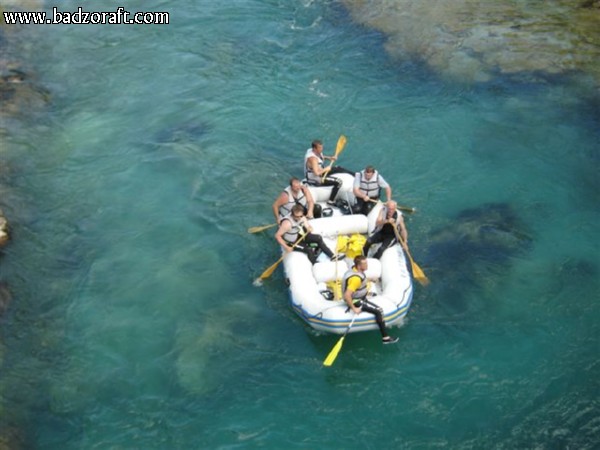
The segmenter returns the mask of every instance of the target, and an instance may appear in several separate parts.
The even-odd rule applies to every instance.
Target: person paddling
[[[315,186],[333,186],[328,202],[329,205],[333,205],[336,197],[343,183],[339,178],[329,176],[338,173],[346,173],[354,176],[354,173],[340,166],[324,167],[324,160],[336,161],[336,156],[327,156],[323,155],[323,143],[319,140],[314,140],[310,148],[306,151],[304,159],[305,172],[305,176],[308,184]],[[324,179],[322,177],[326,175]]]
[[[397,203],[392,200],[387,202],[381,210],[376,222],[376,230],[367,240],[363,250],[363,255],[367,256],[371,245],[378,243],[382,244],[373,257],[379,259],[385,250],[396,243],[396,232],[394,226],[398,231],[400,236],[405,243],[408,242],[408,235],[402,214],[397,208]]]
[[[315,203],[311,193],[307,186],[303,185],[297,177],[291,177],[289,184],[281,193],[274,202],[272,206],[273,213],[277,222],[279,222],[286,216],[291,213],[292,207],[297,204],[302,205],[305,214],[308,219],[317,218],[321,217],[322,210],[320,205]]]
[[[358,213],[368,215],[371,210],[379,199],[383,189],[386,195],[386,202],[392,199],[392,191],[390,186],[372,165],[368,165],[365,169],[356,173],[353,186],[353,192],[356,198],[357,202],[353,209],[354,213]]]
[[[283,249],[287,252],[298,251],[305,253],[312,264],[316,263],[318,257],[314,250],[309,244],[315,244],[333,261],[343,258],[341,255],[335,255],[327,246],[324,242],[322,236],[312,233],[312,228],[304,215],[304,211],[303,206],[298,204],[293,206],[290,214],[281,220],[279,228],[275,235],[275,239],[281,244]],[[300,243],[297,242],[302,239]]]
[[[359,255],[354,258],[354,266],[344,276],[342,282],[343,297],[349,308],[357,315],[363,311],[374,315],[382,337],[383,344],[390,344],[398,342],[398,337],[393,337],[388,335],[383,317],[381,308],[367,300],[368,288],[368,283],[365,272],[368,268],[368,262],[365,256]]]

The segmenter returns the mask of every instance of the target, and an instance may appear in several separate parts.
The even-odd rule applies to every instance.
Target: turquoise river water
[[[559,78],[530,81],[499,77],[479,85],[447,80],[410,58],[398,63],[385,53],[385,36],[354,23],[337,1],[234,0],[221,1],[127,2],[130,10],[169,11],[170,25],[93,25],[29,26],[24,32],[30,62],[51,99],[46,107],[11,125],[5,135],[2,206],[13,235],[0,260],[0,279],[10,287],[13,299],[1,320],[0,438],[38,449],[389,448],[597,448],[600,444],[599,365],[599,234],[600,99],[585,83]],[[247,234],[247,228],[272,222],[270,204],[292,175],[302,176],[302,155],[313,138],[321,138],[329,155],[341,133],[349,140],[338,164],[357,170],[373,163],[392,185],[397,202],[419,209],[407,219],[412,256],[431,279],[429,287],[416,286],[414,301],[395,346],[381,346],[376,332],[349,335],[333,368],[321,367],[337,336],[316,334],[291,312],[281,268],[258,288],[251,281],[280,257],[271,233]],[[113,2],[94,2],[94,10],[113,11]],[[82,2],[65,1],[60,8],[74,11]]]

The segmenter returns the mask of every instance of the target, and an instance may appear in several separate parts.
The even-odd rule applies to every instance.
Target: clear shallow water
[[[340,4],[328,2],[243,1],[220,3],[148,3],[143,9],[170,10],[169,27],[50,27],[33,30],[37,48],[31,50],[42,81],[52,94],[50,109],[30,126],[8,134],[8,191],[2,205],[15,231],[0,268],[15,297],[2,325],[1,413],[10,430],[33,448],[142,448],[297,447],[301,448],[562,447],[592,448],[599,438],[598,381],[598,98],[590,100],[585,87],[566,80],[540,85],[515,85],[506,80],[474,86],[445,83],[416,64],[394,65],[383,52],[384,37],[354,24]],[[271,222],[270,203],[291,175],[301,175],[301,156],[312,138],[322,138],[330,152],[341,132],[349,138],[339,163],[354,169],[373,162],[392,184],[398,202],[420,209],[408,222],[413,256],[433,281],[429,289],[418,288],[398,346],[382,349],[375,334],[351,335],[331,371],[321,369],[321,362],[338,338],[313,334],[290,311],[280,271],[257,290],[250,282],[279,257],[270,235],[247,235],[246,228]],[[491,203],[508,204],[519,220],[505,237],[499,236],[507,256],[465,250],[457,256],[434,252],[466,229],[457,227],[459,211]]]

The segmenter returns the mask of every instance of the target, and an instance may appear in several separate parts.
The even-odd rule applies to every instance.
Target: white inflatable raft
[[[340,283],[345,272],[353,266],[353,259],[350,255],[341,260],[334,262],[321,253],[316,264],[312,265],[304,253],[295,251],[285,255],[283,262],[286,279],[289,285],[290,299],[293,310],[315,330],[343,334],[354,316],[342,298],[329,300],[340,292],[335,287],[335,282]],[[382,308],[385,322],[388,327],[400,325],[412,302],[413,290],[412,278],[402,249],[398,244],[386,249],[380,259],[368,258],[367,278],[371,281],[368,300]],[[339,236],[361,235],[366,236],[374,229],[377,216],[381,208],[379,203],[371,212],[368,217],[363,215],[343,215],[339,208],[333,207],[331,216],[310,220],[315,233],[320,234],[326,243],[335,253]],[[356,319],[350,332],[357,332],[378,329],[373,315],[363,311]],[[352,192],[352,176],[343,174],[337,176],[345,182],[337,198],[354,204]],[[325,209],[330,207],[325,203],[332,187],[310,187],[314,199]],[[371,254],[378,247],[374,245]]]

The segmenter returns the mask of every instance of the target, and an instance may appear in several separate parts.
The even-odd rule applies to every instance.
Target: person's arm
[[[316,174],[317,176],[321,176],[328,172],[329,172],[330,168],[329,167],[325,168],[320,167],[317,158],[313,156],[313,157],[308,158],[308,159],[307,163],[312,172]]]
[[[302,189],[306,198],[307,202],[307,218],[311,219],[314,218],[314,205],[315,203],[309,188],[303,185]]]
[[[305,229],[306,233],[312,233],[313,229],[306,218],[307,217],[303,217],[301,221],[301,224],[304,229]]]
[[[360,190],[360,173],[356,173],[353,186],[353,193],[357,199],[359,198],[365,201],[368,201],[368,197],[364,192]]]
[[[407,243],[408,241],[408,235],[404,220],[402,214],[398,214],[398,227],[401,238],[405,241],[403,242]]]
[[[392,200],[392,191],[390,186],[388,184],[388,186],[384,188],[384,189],[386,193],[386,202],[390,200]]]
[[[287,194],[284,190],[277,198],[274,202],[272,206],[274,216],[276,221],[279,221],[279,208],[286,203],[287,203]]]
[[[386,194],[386,202],[390,200],[392,200],[392,192],[391,188],[384,178],[380,175],[379,176],[379,184],[380,188],[384,189]]]
[[[278,230],[275,235],[275,238],[279,244],[283,247],[285,251],[289,253],[289,252],[293,251],[293,248],[289,246],[287,242],[282,237],[284,233],[288,231],[291,227],[291,224],[289,220],[284,220],[281,224]]]

